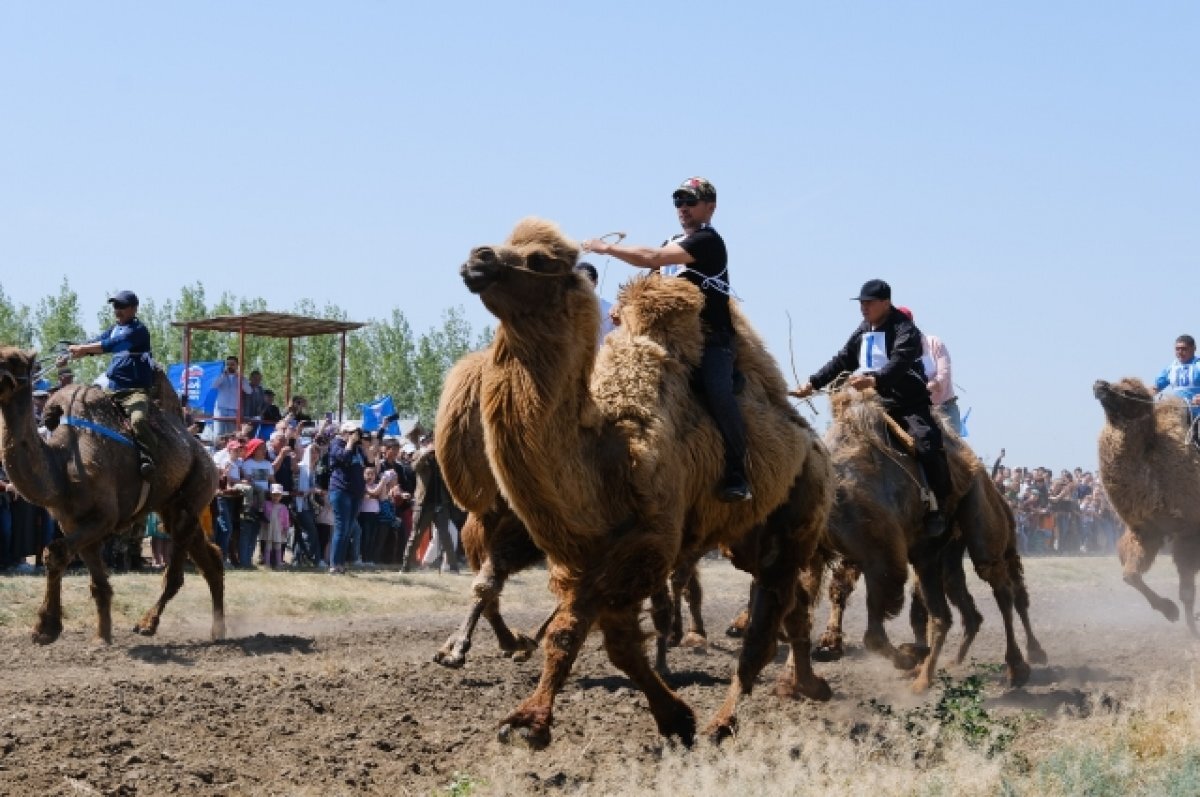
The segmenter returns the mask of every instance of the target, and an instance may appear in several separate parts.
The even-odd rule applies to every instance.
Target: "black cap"
[[[885,281],[878,279],[872,279],[864,283],[858,296],[851,298],[856,301],[874,300],[891,300],[891,288]]]
[[[127,290],[123,290],[118,292],[109,298],[107,302],[117,305],[139,305],[138,297],[131,291]]]

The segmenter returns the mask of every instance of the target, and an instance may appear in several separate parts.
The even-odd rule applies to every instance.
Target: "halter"
[[[627,234],[625,232],[615,231],[597,237],[596,240],[607,242],[612,239],[611,244],[618,244],[625,239]],[[608,267],[611,261],[611,255],[606,255],[602,274],[597,289],[599,293],[602,293],[604,284],[606,278]]]

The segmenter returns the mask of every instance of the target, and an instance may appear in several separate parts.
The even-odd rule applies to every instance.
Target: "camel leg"
[[[736,617],[730,623],[726,629],[725,633],[727,637],[734,638],[740,638],[744,637],[746,628],[749,623],[750,616],[749,607],[742,609]]]
[[[626,674],[645,695],[660,734],[666,737],[678,737],[686,746],[692,746],[695,737],[696,719],[693,710],[667,686],[660,676],[650,665],[643,648],[643,637],[638,623],[637,606],[628,610],[607,614],[598,623],[603,631],[605,648],[611,662]]]
[[[983,618],[967,586],[963,561],[964,547],[958,540],[948,543],[944,552],[943,581],[947,596],[952,604],[958,608],[963,625],[963,636],[953,662],[959,666],[965,661],[967,654],[983,623]],[[984,577],[983,572],[977,569],[978,574],[992,586],[998,605],[1002,599],[996,594],[997,584],[1003,584],[1007,594],[1008,613],[1006,623],[1006,634],[1011,632],[1011,618],[1012,596],[1008,587],[1006,574],[989,569],[988,572],[993,574],[991,579]],[[1005,611],[1002,604],[1001,608],[1002,616]]]
[[[97,642],[112,643],[112,628],[111,607],[113,591],[101,555],[100,544],[94,543],[78,551],[88,569],[91,581],[90,590],[97,608]]]
[[[693,565],[692,575],[684,589],[684,596],[688,604],[691,623],[689,630],[681,642],[682,646],[696,648],[699,652],[707,649],[707,634],[702,615],[703,597],[703,591],[698,569]]]
[[[841,560],[833,571],[828,591],[830,603],[830,611],[826,629],[818,641],[812,655],[818,661],[839,661],[844,655],[844,639],[843,632],[844,614],[850,597],[854,590],[861,571],[857,565],[847,560]]]
[[[501,724],[499,738],[501,742],[510,742],[514,728],[519,737],[534,749],[544,749],[550,742],[554,700],[563,687],[595,618],[595,611],[587,606],[565,600],[554,613],[546,631],[544,645],[545,655],[541,677],[534,693],[527,698]]]
[[[1195,598],[1196,594],[1195,579],[1197,571],[1200,567],[1200,546],[1194,538],[1176,536],[1173,548],[1173,557],[1179,577],[1179,596],[1183,609],[1184,620],[1191,634],[1195,637],[1200,637],[1196,627],[1195,606]]]
[[[878,562],[872,564],[871,568],[863,571],[866,584],[867,627],[863,637],[863,645],[866,650],[889,659],[897,669],[912,670],[922,659],[913,649],[903,650],[896,648],[889,639],[884,623],[887,617],[899,611],[903,605],[907,564],[901,564],[898,569],[893,563]]]
[[[224,594],[224,567],[221,549],[216,545],[208,541],[199,525],[195,525],[195,532],[187,542],[186,553],[199,569],[209,588],[212,605],[212,621],[210,634],[212,641],[224,639],[226,635],[223,598]],[[182,551],[177,547],[172,562],[177,558],[182,559]]]
[[[655,631],[655,668],[658,673],[663,676],[669,675],[669,668],[667,662],[667,650],[669,646],[674,616],[674,607],[677,597],[673,600],[671,592],[665,584],[653,592],[650,597],[651,605],[651,618]],[[675,595],[678,596],[679,592],[675,590]]]
[[[475,628],[480,618],[488,608],[494,606],[498,601],[507,573],[498,573],[490,556],[481,565],[472,585],[475,600],[468,614],[460,626],[434,655],[433,661],[449,668],[461,668],[465,663],[467,653],[470,649]]]
[[[111,529],[88,527],[74,532],[63,538],[54,540],[45,548],[44,559],[47,576],[46,592],[32,634],[33,642],[40,644],[50,644],[58,639],[62,631],[61,585],[64,574],[77,551],[98,546],[111,533]],[[97,597],[97,606],[99,611],[99,597]]]
[[[162,587],[159,598],[134,626],[133,632],[145,636],[152,636],[156,633],[160,620],[162,612],[167,604],[178,592],[184,582],[183,567],[186,556],[180,555],[185,548],[177,544],[176,554],[171,557],[168,565],[163,574]],[[172,539],[178,543],[182,541],[176,534],[172,534]]]
[[[1013,619],[1014,595],[1006,566],[999,563],[976,565],[976,571],[980,577],[990,585],[1004,624],[1006,645],[1005,658],[1009,684],[1014,687],[1022,686],[1027,682],[1030,674],[1030,668],[1024,658],[1017,642]]]
[[[1135,531],[1130,527],[1118,542],[1118,550],[1123,566],[1123,580],[1143,595],[1154,609],[1158,611],[1171,622],[1179,620],[1179,609],[1174,602],[1155,593],[1143,580],[1143,576],[1150,568],[1162,544],[1162,537],[1153,531],[1143,530]]]
[[[1029,596],[1024,582],[1022,565],[1014,546],[1005,554],[1008,561],[1009,577],[1013,587],[1014,608],[1024,628],[1026,640],[1026,649],[1028,661],[1034,664],[1043,665],[1048,662],[1048,656],[1036,638],[1034,634],[1029,616]]]
[[[519,631],[513,631],[506,623],[500,611],[500,602],[498,598],[491,603],[484,606],[483,615],[493,629],[503,655],[519,662],[527,661],[540,644],[541,636],[548,621],[544,621],[539,633],[532,638]]]
[[[938,660],[952,622],[952,618],[942,583],[942,560],[935,552],[925,552],[917,556],[918,561],[914,563],[916,567],[922,595],[930,617],[930,621],[927,636],[929,653],[917,670],[911,689],[917,693],[923,693],[928,690],[936,674]]]
[[[670,633],[666,643],[670,646],[678,646],[682,640],[683,635],[682,605],[684,597],[685,586],[687,579],[692,574],[684,572],[683,568],[676,568],[672,573],[670,578],[671,594],[671,622]]]
[[[818,568],[817,574],[812,573],[810,569],[803,573],[800,580],[801,588],[797,590],[793,606],[784,617],[783,622],[790,646],[789,658],[776,686],[776,694],[781,697],[797,699],[803,697],[823,702],[831,699],[832,691],[827,682],[815,674],[812,668],[811,641],[813,607],[821,585]]]
[[[929,614],[918,584],[913,583],[910,590],[909,611],[909,620],[913,635],[913,641],[909,643],[902,643],[896,647],[900,657],[897,661],[897,667],[912,669],[928,655],[927,639]]]

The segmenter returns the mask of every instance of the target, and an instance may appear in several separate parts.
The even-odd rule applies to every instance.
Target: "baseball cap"
[[[263,441],[259,438],[253,438],[245,445],[245,456],[248,458],[252,457],[256,451],[263,447]]]
[[[880,279],[871,279],[864,283],[860,290],[859,295],[850,299],[855,301],[876,300],[891,300],[891,289],[887,282]]]
[[[355,431],[361,427],[361,421],[349,420],[342,422],[339,428],[339,433],[350,433]]]
[[[139,301],[137,296],[134,292],[127,290],[123,290],[118,292],[109,298],[107,302],[117,305],[139,305]]]
[[[700,177],[690,177],[684,181],[672,194],[673,197],[684,196],[690,196],[702,201],[715,202],[717,198],[715,187],[707,179]]]

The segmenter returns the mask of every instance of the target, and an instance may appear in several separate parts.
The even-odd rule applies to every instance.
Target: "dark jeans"
[[[253,568],[254,554],[258,540],[261,521],[256,517],[242,517],[238,549],[239,557],[238,565],[243,568]]]
[[[293,560],[295,560],[300,549],[315,564],[323,559],[322,550],[314,514],[311,508],[296,512],[292,515],[295,536],[293,554]]]
[[[235,510],[235,502],[232,498],[218,497],[216,521],[214,530],[215,542],[221,550],[224,559],[229,559],[229,545],[233,534],[236,515]]]
[[[345,566],[353,532],[352,526],[359,510],[361,499],[344,490],[333,490],[328,495],[334,516],[334,524],[330,549],[330,558],[329,563],[330,567]]]
[[[12,563],[12,521],[11,502],[8,496],[0,496],[0,570],[9,567]]]
[[[940,427],[932,417],[932,406],[907,407],[889,411],[889,415],[911,435],[916,449],[916,457],[924,473],[930,490],[936,498],[939,510],[944,510],[951,486],[949,467],[944,448],[944,439]]]
[[[363,561],[374,562],[375,545],[378,523],[378,513],[371,513],[359,511],[358,522],[361,528],[361,539],[359,547],[360,557]]]
[[[743,419],[733,391],[734,355],[732,342],[718,337],[706,341],[699,369],[707,407],[715,422],[723,440],[725,452],[726,475],[745,476],[746,438]]]

